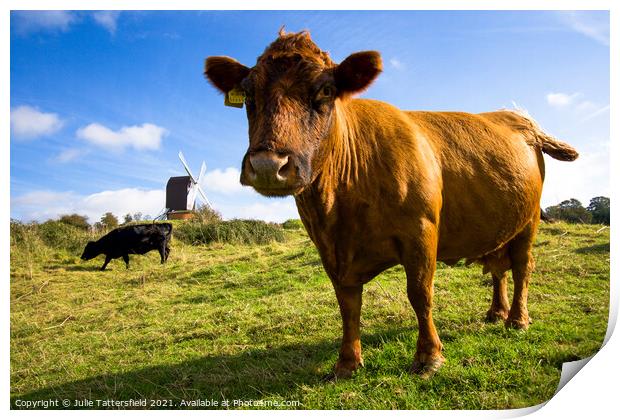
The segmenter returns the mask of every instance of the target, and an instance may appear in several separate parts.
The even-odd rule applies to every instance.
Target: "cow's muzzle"
[[[271,151],[261,151],[259,152],[249,153],[245,156],[240,180],[241,184],[251,186],[258,192],[264,195],[271,196],[282,196],[294,194],[301,188],[301,182],[294,156],[288,153],[279,153]]]

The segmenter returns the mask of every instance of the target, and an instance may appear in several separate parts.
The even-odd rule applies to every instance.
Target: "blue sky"
[[[246,111],[223,106],[223,98],[202,77],[204,59],[210,55],[230,55],[250,67],[283,24],[290,31],[309,29],[315,42],[338,62],[354,51],[374,49],[382,53],[385,71],[364,96],[389,102],[404,109],[449,110],[484,112],[517,105],[527,110],[547,132],[576,146],[582,157],[572,164],[547,160],[547,180],[543,195],[543,207],[574,196],[586,205],[591,197],[609,194],[609,16],[607,12],[412,11],[408,12],[293,11],[227,12],[63,12],[11,12],[11,56],[11,218],[44,220],[75,211],[97,220],[103,212],[156,214],[164,208],[164,187],[169,177],[184,174],[176,153],[181,149],[195,173],[204,159],[208,172],[203,186],[211,202],[226,218],[241,217],[280,221],[297,216],[293,199],[266,199],[238,183],[240,161],[247,147]]]

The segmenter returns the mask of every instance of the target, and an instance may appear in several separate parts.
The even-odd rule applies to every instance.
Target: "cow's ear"
[[[378,51],[364,51],[355,53],[346,58],[335,70],[335,76],[336,86],[340,95],[349,95],[363,91],[372,83],[382,70],[382,60]]]
[[[204,74],[215,87],[224,93],[228,92],[237,86],[248,74],[250,69],[232,58],[224,56],[214,56],[206,58]]]

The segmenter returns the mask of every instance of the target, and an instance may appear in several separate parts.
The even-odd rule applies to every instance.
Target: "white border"
[[[611,0],[575,0],[549,1],[534,0],[506,1],[474,0],[398,1],[394,0],[370,1],[365,0],[351,1],[317,0],[310,2],[240,0],[234,3],[184,0],[177,0],[173,3],[153,0],[108,1],[60,0],[52,2],[40,0],[4,0],[0,22],[2,56],[1,81],[3,99],[0,109],[1,124],[0,183],[2,187],[0,214],[4,222],[0,230],[2,236],[1,247],[5,264],[0,265],[3,314],[2,350],[9,349],[10,324],[9,299],[9,232],[8,225],[10,201],[9,107],[10,96],[8,87],[10,82],[9,55],[10,40],[9,29],[9,10],[252,10],[269,9],[298,10],[403,10],[407,9],[420,10],[611,10],[611,109],[616,111],[618,103],[618,89],[617,76],[620,72],[620,61],[618,33],[620,12],[619,2]],[[554,397],[542,407],[519,410],[493,411],[405,411],[376,413],[360,411],[348,412],[339,411],[301,412],[300,415],[316,415],[333,418],[351,414],[357,418],[384,415],[396,418],[426,417],[437,418],[493,418],[516,417],[534,411],[530,418],[542,419],[553,418],[606,418],[617,409],[617,386],[620,370],[618,359],[620,344],[616,334],[610,334],[617,318],[618,308],[618,285],[614,275],[617,271],[613,246],[611,252],[611,303],[608,341],[601,351]],[[290,417],[291,411],[275,412],[200,412],[182,411],[178,416],[217,417]],[[84,417],[84,411],[52,411],[44,413],[29,411],[10,411],[11,416],[27,418],[44,416],[49,418]],[[9,359],[8,351],[2,351],[2,371],[5,376],[0,389],[0,396],[4,409],[9,411],[10,396]],[[618,121],[611,119],[611,176],[614,181],[620,175],[617,164],[619,148],[617,143]],[[125,411],[113,413],[122,417],[168,417],[171,413],[138,411]],[[615,204],[616,186],[612,181],[612,220],[619,220]],[[87,414],[97,418],[109,417],[111,413],[99,411]],[[611,228],[612,244],[618,243],[616,229]]]

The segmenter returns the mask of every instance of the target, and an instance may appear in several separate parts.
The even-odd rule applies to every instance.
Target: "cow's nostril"
[[[291,163],[288,156],[285,156],[280,162],[281,166],[282,165],[279,169],[277,173],[277,178],[282,181],[286,180],[288,178],[288,174],[289,170],[291,167]]]

